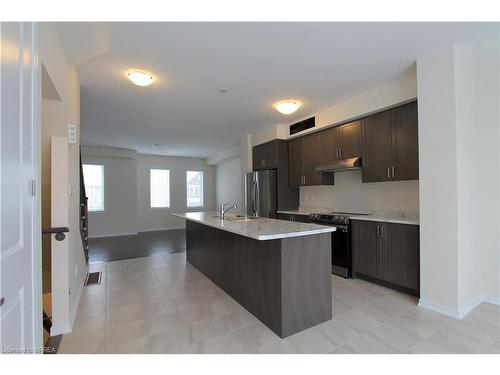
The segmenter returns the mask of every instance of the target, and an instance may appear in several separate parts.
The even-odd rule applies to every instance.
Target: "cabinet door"
[[[303,178],[303,142],[302,144],[303,138],[299,138],[289,141],[288,145],[289,159],[289,183],[291,187],[298,187],[302,185]]]
[[[361,121],[356,121],[351,123],[345,124],[339,127],[340,139],[340,156],[342,159],[347,158],[358,157],[362,155],[362,150]]]
[[[407,288],[417,291],[419,290],[419,227],[415,225],[393,224],[382,224],[383,228],[381,232],[383,237],[382,260],[383,258],[382,276],[382,280]]]
[[[305,181],[304,181],[303,185],[310,186],[319,185],[323,184],[322,173],[315,170],[321,163],[321,133],[315,133],[303,137],[303,147],[302,151],[303,157],[303,173]]]
[[[371,116],[363,120],[363,161],[362,182],[378,182],[392,180],[391,175],[393,163],[392,142],[392,111],[387,111]]]
[[[338,160],[338,151],[340,147],[339,131],[339,127],[334,127],[320,132],[321,148],[322,158],[322,162],[329,162],[333,161]]]
[[[376,278],[380,278],[380,252],[379,223],[368,221],[352,221],[352,244],[353,266],[353,272]]]
[[[417,103],[413,102],[397,108],[393,109],[394,117],[394,174],[393,179],[398,180],[414,180],[419,178],[418,163],[418,126]]]
[[[253,148],[253,170],[277,168],[278,160],[277,155],[278,157],[277,147],[278,145],[277,140],[275,140],[258,145]]]

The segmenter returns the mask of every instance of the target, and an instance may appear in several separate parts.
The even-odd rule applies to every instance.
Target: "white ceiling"
[[[264,126],[293,120],[318,110],[339,100],[400,77],[411,70],[416,59],[434,49],[479,33],[498,29],[496,24],[460,23],[113,23],[109,25],[111,46],[108,51],[78,66],[81,86],[82,144],[131,148],[140,152],[182,156],[205,157],[234,144],[241,136]],[[157,78],[151,86],[145,88],[132,85],[126,78],[126,69],[137,68],[151,71]],[[304,104],[300,110],[289,117],[280,114],[271,107],[274,102],[286,98],[300,99]],[[217,91],[223,86],[230,91],[224,95]]]

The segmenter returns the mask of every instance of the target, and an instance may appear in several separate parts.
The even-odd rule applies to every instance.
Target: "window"
[[[150,208],[166,208],[170,207],[170,181],[169,170],[159,169],[150,169]]]
[[[99,165],[83,164],[83,171],[85,190],[86,194],[88,198],[88,211],[104,211],[104,165]]]
[[[203,171],[186,171],[187,181],[187,207],[203,207]]]

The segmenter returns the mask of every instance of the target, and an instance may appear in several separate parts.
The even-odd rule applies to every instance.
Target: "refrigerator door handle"
[[[256,205],[255,216],[259,216],[260,208],[259,202],[260,198],[260,191],[258,178],[255,185],[256,191],[256,195],[255,199]]]

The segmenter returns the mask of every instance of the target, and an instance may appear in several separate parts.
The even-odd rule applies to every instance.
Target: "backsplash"
[[[340,210],[386,213],[399,216],[414,216],[418,217],[419,205],[419,181],[407,181],[372,183],[361,183],[361,171],[349,171],[335,174],[335,186],[324,186],[300,187],[300,206],[305,207]]]

